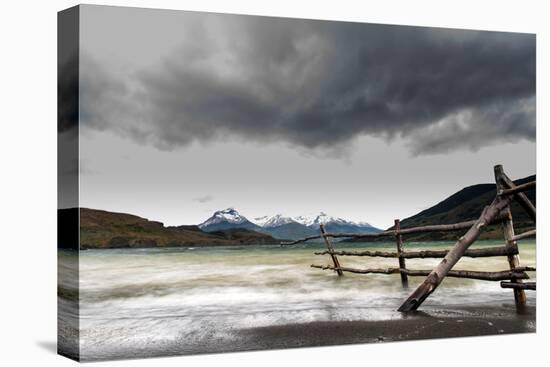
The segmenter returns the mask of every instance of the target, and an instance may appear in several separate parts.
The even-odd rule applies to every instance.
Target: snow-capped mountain
[[[268,228],[277,227],[283,225],[297,222],[292,218],[283,216],[282,214],[277,214],[272,216],[264,216],[252,219],[252,222],[261,227]]]
[[[212,216],[202,223],[197,226],[202,230],[208,232],[232,228],[243,228],[247,229],[256,230],[260,228],[260,227],[251,222],[245,217],[240,214],[235,208],[227,208],[227,209],[216,211]]]
[[[296,222],[293,218],[279,214],[271,216],[264,216],[253,219],[252,222],[262,228],[262,232],[269,234],[275,238],[286,239],[298,239],[316,234],[315,231],[300,223]]]
[[[319,225],[324,224],[328,232],[354,233],[363,232],[376,232],[380,230],[365,222],[357,222],[351,221],[338,217],[331,216],[323,212],[315,215],[292,217],[285,216],[280,214],[258,217],[250,220],[243,216],[234,208],[229,208],[216,212],[204,222],[199,225],[200,230],[208,232],[233,228],[244,228],[268,234],[276,238],[285,239],[296,239],[317,234],[319,233]]]
[[[236,209],[232,208],[228,208],[223,210],[217,211],[208,219],[204,222],[199,225],[199,229],[200,228],[214,224],[225,222],[239,224],[247,221],[247,218],[241,215]]]
[[[328,224],[334,224],[355,226],[364,227],[372,227],[369,223],[365,222],[358,222],[346,220],[342,218],[338,217],[331,216],[321,211],[318,215],[301,216],[293,217],[293,220],[309,227],[314,226],[318,226],[321,224],[327,225]]]
[[[320,223],[324,225],[328,232],[352,233],[369,232],[376,232],[381,231],[366,222],[357,222],[329,215],[323,212],[318,213],[320,214],[294,217],[293,219],[297,222],[313,230],[318,231]]]

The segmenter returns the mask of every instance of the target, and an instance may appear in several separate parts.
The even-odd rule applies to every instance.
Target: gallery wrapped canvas
[[[454,337],[536,332],[535,34],[528,34],[86,5],[81,5],[58,13],[58,352],[72,359],[89,361]]]

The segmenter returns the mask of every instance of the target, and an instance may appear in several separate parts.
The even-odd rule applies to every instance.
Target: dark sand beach
[[[499,307],[465,307],[448,311],[420,311],[404,314],[402,319],[396,319],[381,321],[346,321],[320,322],[252,328],[242,331],[243,336],[245,335],[256,341],[258,348],[284,348],[366,343],[459,337],[525,333],[531,333],[536,331],[536,325],[535,318],[536,310],[534,306],[528,306],[521,310],[517,310],[512,305]]]

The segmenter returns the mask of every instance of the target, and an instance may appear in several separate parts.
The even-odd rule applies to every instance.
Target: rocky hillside
[[[477,219],[485,206],[490,204],[494,198],[496,193],[496,189],[495,184],[479,184],[467,187],[457,192],[440,202],[427,209],[416,214],[401,221],[401,227],[404,228],[428,225],[433,224],[447,224]],[[534,227],[534,225],[523,209],[514,201],[511,208],[516,232],[520,232]],[[451,232],[416,234],[407,236],[406,240],[412,241],[433,240],[456,240],[464,231],[459,232]],[[503,239],[501,224],[488,227],[481,235],[480,239]],[[530,190],[525,193],[531,201],[536,205],[536,190]],[[522,179],[516,180],[515,183],[520,184],[535,180],[537,176],[533,175]],[[347,240],[353,243],[354,240]]]
[[[153,221],[130,214],[109,212],[109,211],[80,208],[80,249],[103,248],[126,248],[167,247],[213,245],[271,244],[277,244],[281,242],[268,235],[244,229],[229,229],[208,233],[204,232],[197,226],[182,226],[166,227],[160,222]],[[63,209],[59,211],[60,222],[74,213],[76,209]],[[60,233],[60,248],[70,248],[74,245],[64,240],[64,236]]]

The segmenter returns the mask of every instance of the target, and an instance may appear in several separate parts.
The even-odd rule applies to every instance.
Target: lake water
[[[347,273],[339,279],[333,271],[310,268],[311,264],[330,265],[330,256],[316,256],[313,252],[323,250],[321,243],[288,247],[270,246],[196,247],[161,249],[86,250],[80,252],[80,351],[82,360],[91,360],[220,351],[216,346],[229,342],[236,331],[252,327],[323,321],[364,320],[385,320],[401,318],[401,314],[395,311],[424,277],[409,277],[410,290],[402,289],[399,275],[364,275]],[[438,309],[451,311],[459,305],[492,305],[513,304],[513,291],[501,288],[499,282],[447,278],[422,306],[423,310]],[[493,258],[463,259],[453,269],[491,271],[509,269],[506,257]],[[339,256],[341,266],[361,268],[372,267],[398,267],[396,259]],[[395,243],[336,244],[337,249],[375,249],[395,251]],[[521,265],[535,266],[535,241],[520,244]],[[441,259],[407,259],[407,267],[413,269],[432,269]],[[406,250],[449,247],[450,243],[406,243]],[[501,245],[502,242],[483,241],[472,247]],[[69,261],[70,253],[60,253],[60,263]],[[70,288],[70,280],[60,275],[60,282]],[[528,292],[529,303],[533,305],[535,292]],[[59,308],[64,309],[62,299]]]

